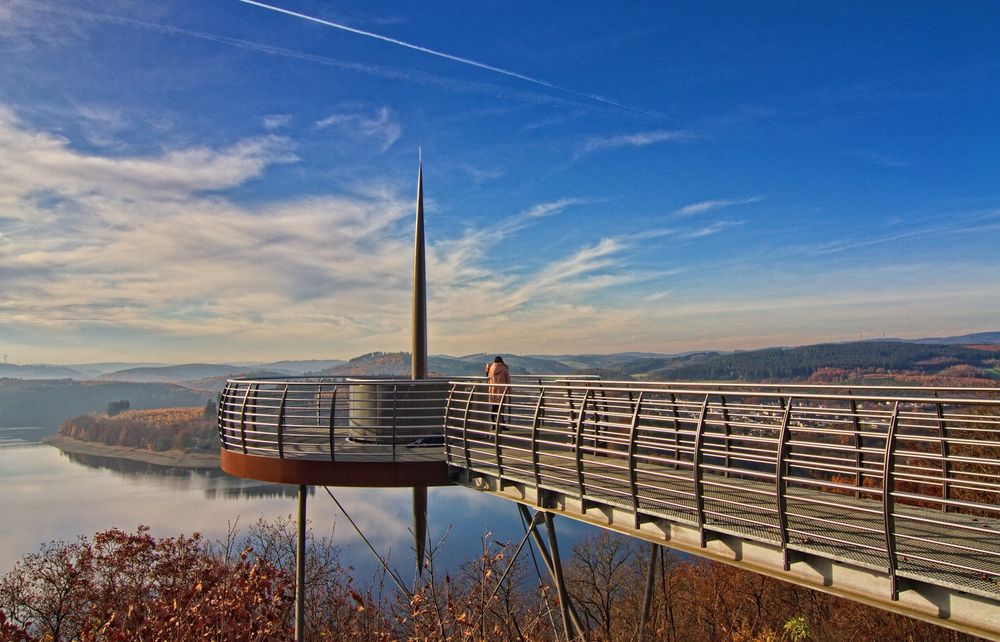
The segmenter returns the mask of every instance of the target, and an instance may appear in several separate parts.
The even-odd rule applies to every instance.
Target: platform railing
[[[218,408],[218,428],[221,448],[245,455],[282,459],[334,461],[341,460],[395,461],[442,458],[444,413],[452,379],[412,379],[367,377],[307,377],[231,379],[223,388]],[[526,375],[514,377],[514,381],[526,381],[536,385],[562,380],[565,376]],[[594,377],[574,377],[573,381],[582,382]],[[468,377],[467,381],[483,381],[484,377]]]
[[[733,535],[781,548],[786,566],[804,554],[877,570],[889,575],[893,600],[909,580],[947,587],[1000,599],[1000,389],[879,386],[751,385],[703,383],[561,382],[495,387],[479,382],[452,382],[445,414],[445,454],[455,475],[478,476],[574,499],[584,508],[601,505],[633,512],[635,529],[650,521],[676,522],[699,530],[702,543],[718,535]]]

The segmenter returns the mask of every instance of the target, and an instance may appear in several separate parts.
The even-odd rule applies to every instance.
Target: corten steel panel
[[[452,483],[448,475],[447,465],[444,461],[422,462],[335,462],[311,460],[294,460],[255,456],[221,449],[221,469],[231,475],[268,482],[303,485],[386,488],[422,486],[444,486]]]

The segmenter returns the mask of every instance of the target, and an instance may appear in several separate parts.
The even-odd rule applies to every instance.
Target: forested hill
[[[205,393],[174,384],[109,382],[64,380],[38,380],[0,379],[0,426],[36,426],[54,429],[69,417],[95,412],[103,412],[109,402],[128,400],[132,409],[143,409],[182,406],[204,407],[207,399]]]
[[[129,411],[113,416],[102,414],[85,414],[66,421],[59,426],[59,434],[79,440],[161,452],[167,450],[182,450],[208,451],[218,446],[214,415],[208,416],[203,408],[163,408],[152,410]]]
[[[973,370],[981,377],[1000,379],[1000,355],[995,351],[962,346],[918,344],[892,341],[821,344],[791,348],[772,348],[726,354],[710,353],[677,359],[645,373],[647,379],[672,380],[728,380],[747,381],[808,379],[819,372],[838,371],[842,374],[899,373],[921,375],[935,375],[957,366],[968,366],[966,372]]]

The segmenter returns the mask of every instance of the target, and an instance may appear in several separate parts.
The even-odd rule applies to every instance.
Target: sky
[[[77,363],[94,361],[231,362],[329,358],[408,349],[414,209],[418,153],[423,154],[431,354],[561,354],[745,349],[880,337],[916,338],[998,330],[1000,302],[1000,4],[994,2],[650,3],[475,3],[288,0],[244,1],[0,0],[0,349],[11,363]]]

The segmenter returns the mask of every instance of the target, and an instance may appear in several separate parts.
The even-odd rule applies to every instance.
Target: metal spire
[[[413,271],[412,313],[411,378],[415,380],[427,378],[427,333],[425,256],[424,239],[422,171],[422,153],[418,150],[418,174]],[[413,487],[413,531],[418,575],[422,576],[427,528],[427,487]]]

